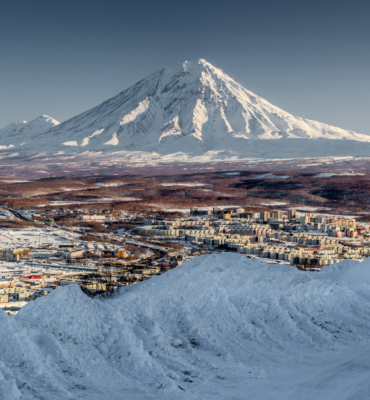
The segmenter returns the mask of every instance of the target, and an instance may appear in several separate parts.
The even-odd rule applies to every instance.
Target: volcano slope
[[[294,116],[241,86],[225,73],[203,59],[195,61],[186,61],[173,68],[164,68],[154,73],[93,108],[60,123],[47,116],[42,116],[28,124],[16,123],[0,130],[0,152],[2,157],[16,158],[21,162],[27,159],[36,162],[48,163],[50,159],[63,164],[79,162],[82,155],[84,162],[96,162],[96,155],[106,163],[113,159],[121,164],[141,162],[152,164],[187,162],[210,162],[251,158],[263,159],[347,156],[370,156],[370,136],[339,128],[326,124]]]
[[[368,376],[370,365],[370,262],[345,262],[329,267],[318,273],[300,271],[290,266],[268,265],[233,253],[194,258],[166,274],[124,289],[116,297],[109,299],[91,299],[85,296],[77,285],[59,288],[49,296],[30,303],[13,318],[0,311],[0,398],[8,400],[51,399],[262,399],[366,399],[370,390]]]

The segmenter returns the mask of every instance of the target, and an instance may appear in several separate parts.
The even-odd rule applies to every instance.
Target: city
[[[356,218],[300,212],[294,209],[251,212],[244,208],[216,207],[191,207],[189,212],[177,218],[149,219],[153,213],[127,212],[115,213],[114,209],[105,214],[76,208],[65,208],[45,210],[15,210],[4,206],[1,217],[31,223],[33,227],[2,229],[0,239],[0,307],[9,314],[15,314],[28,302],[42,296],[46,296],[58,287],[76,283],[90,296],[102,295],[115,289],[149,279],[154,275],[160,275],[198,255],[223,252],[236,252],[246,257],[258,259],[267,263],[291,265],[306,271],[320,271],[323,267],[345,260],[364,261],[370,254],[370,223],[356,222]],[[67,215],[82,226],[67,227],[57,221]],[[82,225],[93,222],[94,229]]]

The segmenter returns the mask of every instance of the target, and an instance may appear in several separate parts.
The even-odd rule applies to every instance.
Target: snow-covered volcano
[[[109,152],[124,151],[142,151],[169,154],[178,152],[197,155],[209,152],[224,152],[231,154],[245,155],[262,140],[274,141],[274,146],[292,146],[292,138],[295,147],[299,145],[295,139],[328,139],[370,142],[370,136],[360,134],[291,115],[242,87],[227,75],[201,58],[198,62],[186,62],[173,69],[165,68],[153,74],[96,107],[47,130],[29,131],[27,140],[22,138],[28,144],[20,149],[28,152],[44,152],[48,153],[98,151]],[[0,146],[16,146],[18,152],[21,142],[14,136],[5,138],[0,133]]]

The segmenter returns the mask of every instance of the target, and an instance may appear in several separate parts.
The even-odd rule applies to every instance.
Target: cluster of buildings
[[[0,247],[0,262],[27,262],[31,265],[33,264],[62,262],[79,262],[96,261],[100,262],[107,259],[125,260],[131,253],[121,246],[108,243],[87,242],[76,239],[70,241],[64,240],[59,243],[54,239],[63,238],[64,232],[60,233],[57,237],[51,231],[49,239],[47,233],[42,234],[32,234],[32,232],[39,232],[39,230],[23,229],[22,232],[36,238],[34,242],[30,240],[15,240]],[[16,229],[6,229],[7,233],[17,231]],[[41,243],[41,236],[43,241]]]
[[[226,249],[255,257],[271,259],[280,262],[298,265],[303,268],[315,269],[347,259],[362,260],[370,255],[370,250],[366,242],[351,243],[351,239],[360,239],[367,238],[370,233],[370,227],[366,224],[358,225],[353,218],[308,214],[301,216],[294,210],[283,211],[277,210],[272,212],[264,211],[259,213],[247,212],[243,209],[231,210],[222,210],[216,207],[211,210],[202,211],[194,207],[191,211],[191,217],[174,220],[143,220],[143,226],[137,228],[138,231],[160,236],[185,240],[194,245],[204,245],[214,248]]]
[[[37,210],[14,210],[26,219],[30,221],[52,223],[62,220],[73,218],[77,218],[78,221],[89,222],[102,222],[115,221],[123,217],[122,213],[117,214],[108,208],[103,210],[87,209],[71,206],[59,206],[61,207],[39,209]],[[8,212],[6,209],[4,212]]]
[[[8,314],[14,314],[30,301],[46,295],[55,288],[73,283],[80,284],[82,288],[90,293],[107,290],[106,278],[109,277],[108,282],[116,287],[133,284],[151,277],[179,265],[180,260],[172,261],[163,257],[154,257],[154,252],[150,247],[140,247],[139,241],[136,248],[132,245],[128,245],[129,251],[122,245],[110,243],[111,239],[122,241],[122,235],[110,233],[98,235],[99,241],[85,241],[80,238],[81,234],[76,229],[68,231],[54,225],[43,228],[2,228],[0,234],[0,289],[0,308],[4,309]]]
[[[84,289],[92,291],[106,290],[106,281],[100,278],[106,276],[107,267],[102,266],[92,271],[80,270],[77,269],[73,271],[66,270],[61,266],[54,265],[52,268],[33,268],[26,264],[18,265],[12,265],[0,267],[0,308],[9,314],[15,314],[30,301],[35,300],[40,297],[46,296],[53,290],[58,287],[68,285],[74,283],[80,284]],[[133,267],[125,267],[115,271],[109,275],[109,282],[117,282],[117,286],[122,286],[131,284],[148,279],[153,275],[160,272],[160,267],[149,267],[141,269]]]
[[[0,267],[0,307],[9,314],[15,314],[21,308],[29,302],[37,298],[45,296],[57,286],[56,277],[48,274],[40,274],[39,271],[28,266],[12,266],[4,267]]]
[[[193,207],[189,215],[175,219],[151,219],[144,215],[121,215],[120,219],[130,223],[131,228],[124,228],[108,233],[95,234],[97,241],[80,240],[86,234],[79,228],[69,230],[57,224],[46,224],[45,228],[3,229],[0,235],[0,307],[10,314],[14,314],[29,301],[45,296],[57,287],[77,283],[88,292],[107,291],[112,285],[116,287],[133,284],[176,267],[194,256],[215,251],[235,251],[248,257],[264,259],[268,262],[296,265],[302,269],[315,270],[345,259],[362,260],[370,255],[368,243],[370,228],[368,224],[358,224],[354,218],[299,213],[294,210],[249,212],[242,208],[233,209],[209,208],[205,210]],[[112,218],[111,214],[63,210],[69,215],[70,211],[80,221],[94,221],[104,223]],[[23,212],[30,220],[43,220],[50,223],[63,214],[53,211],[35,215],[31,211]],[[181,243],[181,250],[167,252],[161,241]]]

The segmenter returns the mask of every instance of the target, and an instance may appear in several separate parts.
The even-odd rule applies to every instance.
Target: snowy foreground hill
[[[107,154],[121,152],[155,154],[164,156],[173,155],[174,160],[182,155],[192,157],[204,155],[204,160],[255,157],[276,157],[282,150],[287,157],[318,156],[353,155],[370,153],[370,136],[361,134],[291,115],[244,88],[227,75],[201,58],[198,62],[185,62],[172,69],[164,68],[97,106],[60,124],[55,124],[47,129],[28,129],[19,134],[0,130],[0,149],[4,152],[17,152],[25,155],[45,153],[52,154],[102,152]]]
[[[346,262],[326,268],[321,272],[301,272],[290,266],[269,265],[234,254],[222,254],[195,258],[162,276],[128,287],[115,297],[107,300],[91,299],[85,296],[77,285],[60,288],[49,296],[30,303],[13,318],[0,310],[0,399],[97,399],[274,399],[327,400],[368,399],[370,391],[370,262]]]

